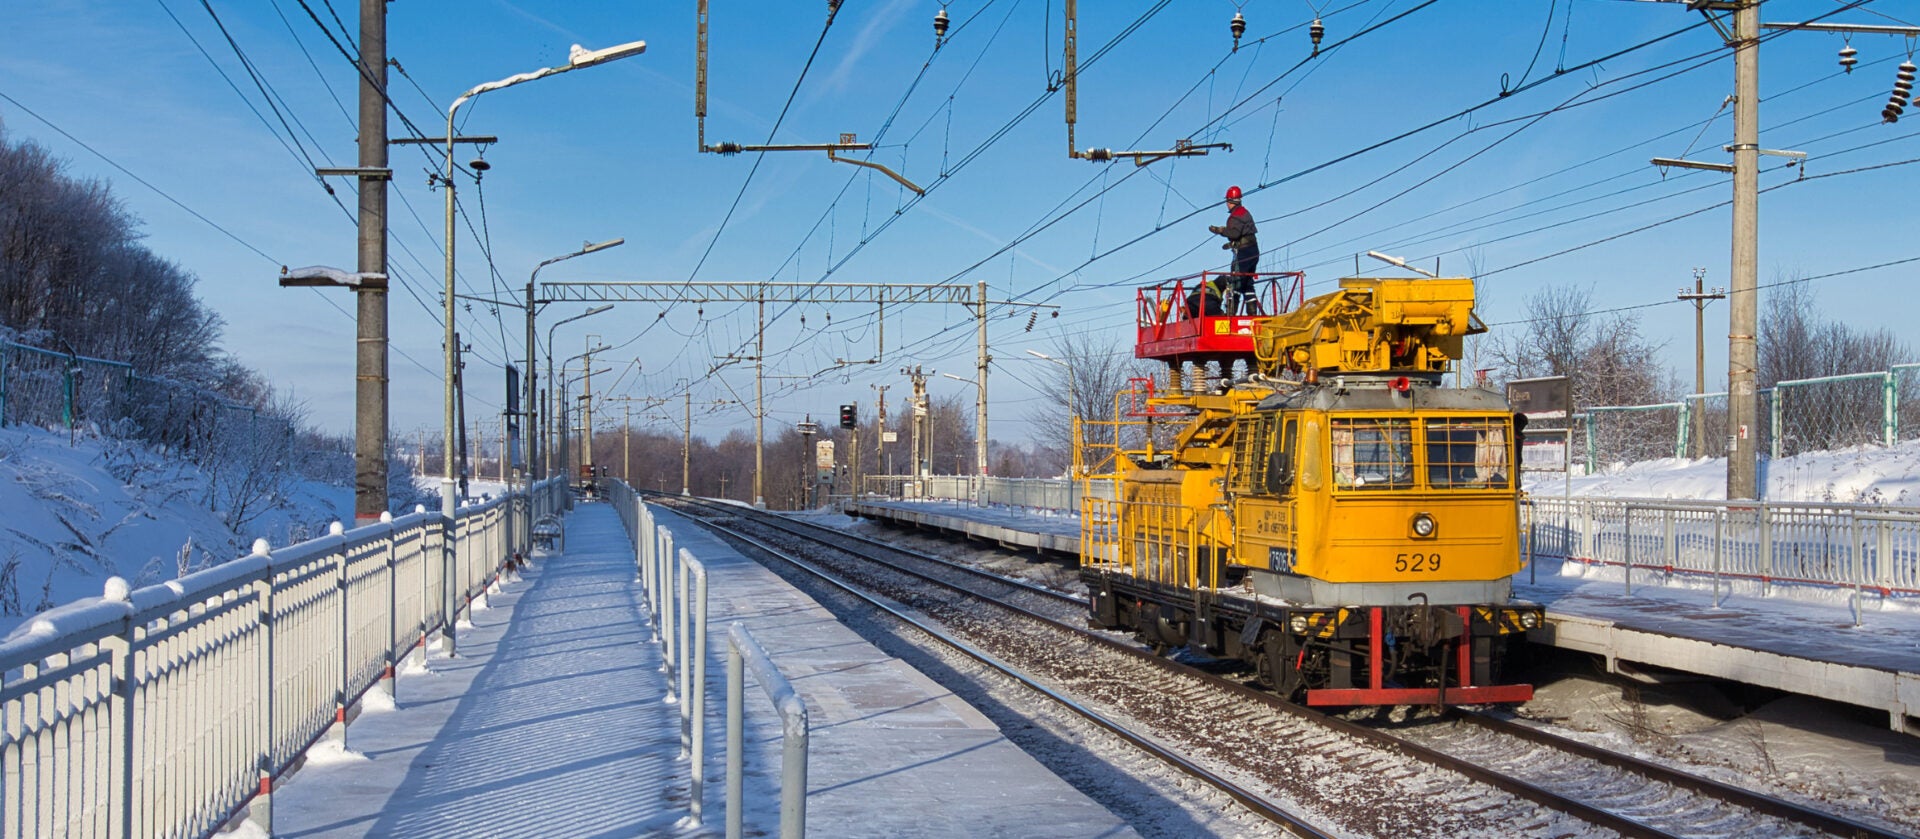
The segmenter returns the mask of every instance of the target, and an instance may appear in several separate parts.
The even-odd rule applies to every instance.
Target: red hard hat
[[[1242,196],[1242,189],[1236,185],[1228,188],[1225,194],[1226,200],[1240,200]]]

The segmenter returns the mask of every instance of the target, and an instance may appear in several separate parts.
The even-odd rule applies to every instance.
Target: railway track
[[[1485,715],[1450,714],[1445,722],[1383,730],[1287,703],[1228,678],[1152,655],[1137,646],[1085,630],[1082,599],[880,542],[742,508],[673,498],[660,499],[704,521],[754,554],[771,556],[841,588],[1038,691],[1064,707],[1220,791],[1257,814],[1302,835],[1773,836],[1899,837],[1903,835],[1581,744]]]

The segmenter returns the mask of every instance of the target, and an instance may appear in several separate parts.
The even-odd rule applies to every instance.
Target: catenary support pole
[[[357,291],[355,454],[355,527],[375,524],[387,509],[388,377],[388,320],[387,285],[385,280],[363,283]],[[360,0],[360,60],[358,164],[363,169],[385,169],[388,165],[386,109],[386,0]],[[358,180],[358,269],[362,276],[387,274],[387,178],[363,175]]]
[[[1759,103],[1759,0],[1741,0],[1734,14],[1733,43],[1736,73],[1732,232],[1732,269],[1730,278],[1729,393],[1729,440],[1727,490],[1728,499],[1754,499],[1758,497],[1757,350],[1757,254]]]

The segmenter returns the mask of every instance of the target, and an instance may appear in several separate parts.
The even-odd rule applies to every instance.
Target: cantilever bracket
[[[906,188],[921,196],[925,196],[925,190],[883,164],[870,161],[835,156],[835,149],[831,146],[826,150],[830,159],[880,171]]]
[[[1138,150],[1116,151],[1108,149],[1089,149],[1084,151],[1070,150],[1071,157],[1098,162],[1110,161],[1114,159],[1132,157],[1137,166],[1144,166],[1160,160],[1173,157],[1206,156],[1209,149],[1220,148],[1231,152],[1232,144],[1223,142],[1219,143],[1196,144],[1188,140],[1179,140],[1173,150]]]

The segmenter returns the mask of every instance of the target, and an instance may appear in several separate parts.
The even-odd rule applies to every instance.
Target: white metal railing
[[[1016,478],[939,475],[917,479],[911,476],[884,475],[866,477],[866,492],[892,499],[948,500],[999,506],[1049,510],[1072,514],[1078,511],[1088,482],[1058,479]],[[1111,481],[1091,482],[1094,497],[1111,499]]]
[[[565,501],[563,479],[460,511],[452,527],[438,514],[424,511],[370,525],[270,552],[263,539],[249,556],[165,583],[129,592],[118,580],[110,581],[105,597],[69,604],[33,618],[0,645],[0,837],[57,836],[147,837],[210,835],[244,808],[270,832],[269,794],[274,779],[329,730],[343,737],[347,709],[370,689],[391,690],[397,661],[447,623],[446,602],[464,604],[490,584],[523,544],[508,541],[514,512],[552,510]],[[452,577],[446,575],[446,539],[451,530],[458,562]]]
[[[1624,568],[1625,588],[1630,594],[1636,572],[1712,576],[1717,602],[1721,580],[1743,579],[1758,582],[1764,595],[1777,583],[1795,583],[1854,589],[1856,620],[1860,593],[1868,590],[1883,597],[1920,596],[1920,509],[1851,504],[1699,501],[1661,499],[1536,497],[1527,500],[1529,544],[1535,555]]]
[[[669,693],[680,706],[682,757],[690,763],[689,824],[698,827],[704,819],[706,682],[709,642],[708,574],[705,564],[686,548],[675,548],[672,531],[655,521],[653,510],[624,482],[612,481],[609,494],[634,545],[638,580],[646,595],[651,626],[662,648]],[[805,704],[742,625],[735,623],[729,632],[725,807],[725,836],[741,837],[746,807],[741,776],[744,760],[743,718],[744,710],[743,668],[750,669],[781,717],[784,735],[781,790],[780,836],[786,839],[804,837],[807,764],[810,734]]]

